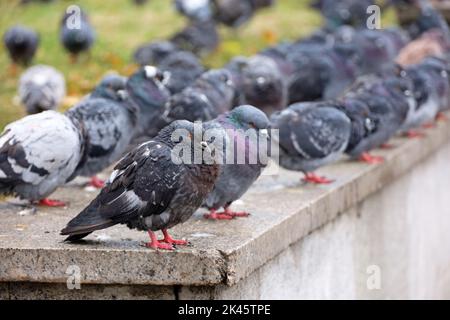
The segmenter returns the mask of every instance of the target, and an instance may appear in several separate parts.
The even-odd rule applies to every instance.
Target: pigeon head
[[[133,55],[133,59],[139,64],[143,66],[151,64],[158,65],[166,58],[171,54],[177,51],[179,49],[172,42],[168,41],[156,41],[151,43],[143,45],[137,49]]]
[[[155,139],[164,143],[170,147],[176,152],[176,156],[188,161],[184,163],[195,163],[195,152],[206,152],[211,153],[209,142],[204,140],[206,128],[200,123],[195,123],[185,120],[176,120],[162,129],[160,131]],[[189,150],[189,155],[181,154],[185,152],[187,147]],[[178,153],[182,149],[184,150],[180,153]],[[206,164],[202,162],[201,164]],[[211,154],[209,154],[210,158]]]
[[[166,86],[166,84],[170,77],[170,73],[160,71],[159,69],[153,66],[145,66],[132,75],[127,81],[126,88],[131,97],[137,102],[141,109],[158,108],[164,105],[169,98],[170,94]]]
[[[252,129],[261,130],[265,130],[269,128],[270,122],[267,116],[264,112],[253,106],[248,105],[244,105],[235,108],[226,114],[226,117],[231,124],[236,128],[246,130]]]
[[[125,89],[127,78],[119,75],[106,75],[95,88],[91,95],[93,97],[100,97],[104,98],[117,100],[121,100],[121,92]]]

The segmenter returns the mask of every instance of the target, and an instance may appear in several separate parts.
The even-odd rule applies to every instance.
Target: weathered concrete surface
[[[428,157],[450,140],[450,124],[440,123],[437,128],[430,130],[427,138],[415,140],[395,139],[396,149],[376,152],[386,156],[386,163],[375,166],[346,161],[324,169],[321,173],[336,178],[336,182],[328,186],[304,186],[299,182],[301,174],[281,170],[279,175],[262,177],[236,208],[249,210],[252,214],[251,218],[216,222],[203,220],[199,214],[183,225],[175,227],[173,232],[176,237],[186,237],[192,242],[190,247],[180,247],[174,252],[157,252],[141,247],[140,242],[147,240],[146,235],[120,226],[97,232],[88,237],[89,241],[84,245],[65,244],[58,231],[93,198],[95,193],[86,192],[74,186],[62,188],[53,197],[72,202],[67,209],[38,210],[36,214],[29,215],[17,206],[3,205],[0,231],[0,282],[9,282],[9,292],[21,290],[15,283],[27,281],[52,284],[65,284],[67,266],[76,265],[81,268],[81,280],[83,284],[129,285],[133,284],[165,286],[179,285],[200,287],[183,287],[179,294],[180,298],[192,291],[207,292],[206,297],[219,297],[229,293],[239,287],[254,288],[262,286],[262,271],[295,247],[338,222],[328,224],[331,220],[351,219],[351,209],[370,195],[393,182]],[[269,297],[269,289],[258,292],[258,297]],[[399,202],[404,206],[408,200],[399,198]],[[233,284],[238,284],[226,290],[220,289]],[[305,240],[301,240],[311,233]]]
[[[450,299],[450,208],[448,204],[450,193],[450,141],[446,146],[427,161],[415,167],[412,171],[345,212],[332,221],[292,245],[249,276],[232,287],[222,285],[214,287],[183,287],[178,296],[182,299],[343,299]]]

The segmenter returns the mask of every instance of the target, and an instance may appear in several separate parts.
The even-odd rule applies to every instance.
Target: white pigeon
[[[53,206],[64,206],[62,202],[46,199],[56,188],[66,183],[72,176],[78,165],[82,162],[85,145],[84,129],[77,121],[55,111],[46,111],[38,114],[27,116],[8,125],[0,137],[0,194],[16,195],[23,199],[27,199],[33,202],[38,202],[42,205]]]
[[[66,94],[66,86],[64,77],[61,72],[50,66],[44,65],[37,65],[27,69],[21,76],[19,82],[18,94],[21,102],[25,107],[28,114],[33,114],[48,110],[55,110],[62,102]]]

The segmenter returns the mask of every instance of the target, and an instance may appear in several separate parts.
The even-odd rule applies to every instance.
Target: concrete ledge
[[[427,131],[427,138],[412,140],[397,138],[392,141],[396,148],[388,151],[378,149],[375,153],[386,157],[385,164],[374,166],[345,160],[320,172],[334,178],[336,182],[328,186],[317,186],[303,185],[300,181],[301,174],[282,170],[278,176],[263,176],[235,208],[249,210],[252,214],[251,218],[217,222],[203,220],[200,212],[184,225],[174,227],[173,234],[179,237],[187,237],[191,242],[191,246],[178,249],[174,252],[157,252],[141,247],[140,242],[146,240],[146,235],[120,226],[101,231],[90,236],[87,245],[77,245],[62,243],[63,237],[59,236],[59,231],[69,219],[79,212],[95,194],[81,189],[76,186],[69,186],[57,191],[53,197],[72,202],[68,209],[39,210],[36,214],[24,214],[23,208],[4,203],[0,204],[1,219],[0,230],[0,285],[17,288],[27,286],[21,282],[49,283],[58,286],[65,283],[68,276],[66,272],[68,265],[78,265],[81,271],[82,284],[115,286],[140,285],[171,286],[175,285],[198,286],[234,285],[315,230],[327,224],[341,214],[356,206],[370,195],[392,182],[450,141],[450,123],[439,123],[436,128]]]

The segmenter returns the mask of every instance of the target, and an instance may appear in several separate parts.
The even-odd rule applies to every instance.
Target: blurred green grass
[[[131,57],[133,50],[140,44],[156,39],[166,38],[184,26],[187,21],[173,10],[170,0],[150,0],[145,6],[135,6],[131,0],[89,0],[69,1],[57,0],[50,3],[33,3],[26,5],[19,5],[19,1],[0,1],[0,34],[3,35],[6,29],[15,24],[24,24],[37,30],[41,37],[41,43],[33,64],[49,64],[63,72],[66,78],[68,89],[68,95],[75,99],[67,99],[64,108],[68,108],[79,97],[90,91],[95,84],[107,71],[115,70],[127,76],[137,68],[132,62]],[[321,17],[308,7],[309,0],[278,0],[275,7],[260,11],[251,22],[237,30],[232,30],[225,28],[220,29],[223,41],[217,51],[204,58],[205,65],[209,67],[220,67],[235,55],[250,55],[273,43],[296,38],[310,33],[321,24]],[[84,56],[75,64],[71,64],[59,41],[59,21],[66,8],[73,4],[78,4],[87,11],[96,30],[97,40],[90,57]],[[2,44],[0,51],[0,130],[8,123],[25,115],[23,108],[13,102],[20,73],[13,75],[9,72],[9,59]]]

